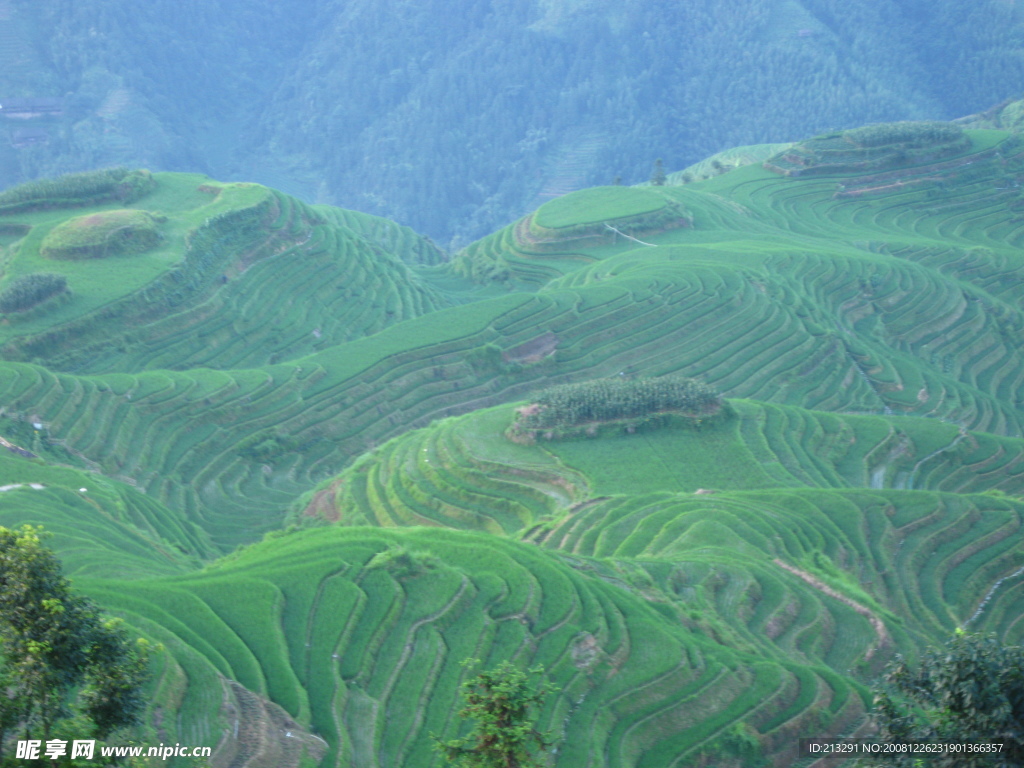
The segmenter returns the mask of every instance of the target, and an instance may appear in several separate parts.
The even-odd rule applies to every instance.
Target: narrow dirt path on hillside
[[[864,657],[869,661],[877,650],[892,643],[891,638],[883,622],[869,609],[861,604],[829,587],[816,577],[776,558],[773,562],[801,579],[811,586],[849,606],[857,613],[868,619],[872,626],[878,639],[878,645],[874,648],[869,649]]]

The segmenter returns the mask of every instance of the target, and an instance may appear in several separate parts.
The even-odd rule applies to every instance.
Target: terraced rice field
[[[540,721],[558,735],[557,767],[794,764],[797,736],[852,733],[864,727],[871,680],[897,651],[911,658],[961,625],[1020,642],[1024,436],[1024,256],[1024,146],[1008,133],[972,130],[957,151],[891,166],[784,176],[753,163],[683,186],[583,190],[558,199],[448,259],[433,243],[390,221],[302,202],[258,185],[223,185],[195,175],[157,174],[158,189],[130,206],[151,213],[165,239],[146,254],[71,262],[46,261],[38,246],[61,221],[125,206],[50,207],[0,216],[0,293],[19,275],[56,269],[70,283],[71,300],[44,312],[0,318],[0,525],[45,524],[76,583],[165,646],[153,684],[150,727],[163,739],[221,744],[217,765],[308,764],[367,766],[437,766],[429,734],[455,735],[462,658],[544,664],[562,691],[545,705]],[[504,438],[515,408],[552,384],[667,374],[696,376],[728,398],[719,417],[647,431],[521,446]]]
[[[502,433],[513,417],[509,408],[498,408],[440,422],[384,444],[322,489],[306,511],[348,523],[387,527],[426,525],[501,533],[586,557],[668,559],[708,546],[734,551],[730,559],[771,557],[821,570],[815,558],[824,554],[852,574],[851,583],[861,599],[870,583],[878,600],[896,601],[892,615],[922,618],[931,613],[929,632],[965,623],[983,597],[978,591],[987,580],[964,565],[1009,572],[1018,553],[1022,441],[969,433],[924,420],[834,415],[748,402],[736,402],[731,416],[702,428],[670,427],[647,433],[523,446],[510,443]],[[901,602],[921,589],[892,579],[938,578],[949,568],[951,584],[930,584],[931,604]],[[980,585],[973,591],[964,591],[965,581]],[[816,522],[796,522],[805,515]]]
[[[528,545],[443,530],[394,532],[336,528],[303,533],[259,546],[198,577],[138,585],[108,581],[95,588],[97,596],[130,616],[162,624],[168,614],[183,618],[174,634],[195,646],[217,671],[274,700],[296,719],[306,718],[330,745],[325,764],[361,766],[416,764],[431,760],[430,733],[451,731],[462,657],[476,656],[488,665],[507,658],[522,664],[542,663],[563,688],[541,713],[542,724],[563,738],[557,760],[578,764],[655,766],[685,761],[720,739],[726,726],[742,716],[773,739],[779,726],[763,702],[784,700],[788,726],[818,716],[809,706],[822,695],[833,702],[825,719],[831,724],[855,720],[863,710],[863,687],[845,682],[816,663],[772,663],[749,648],[746,652],[717,644],[706,633],[680,623],[670,602],[657,607],[616,584],[615,571],[595,575],[583,560],[553,557]],[[374,554],[402,546],[434,561],[418,574],[405,577],[374,566]],[[699,717],[692,708],[696,696],[704,703]],[[754,688],[759,698],[743,695]]]

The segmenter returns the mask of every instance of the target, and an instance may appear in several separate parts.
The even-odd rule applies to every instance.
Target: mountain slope
[[[1010,133],[925,122],[817,135],[753,162],[675,186],[597,187],[560,197],[444,261],[430,240],[378,217],[305,204],[261,185],[215,182],[200,176],[111,170],[0,192],[0,345],[1,523],[43,523],[79,587],[165,646],[151,688],[150,736],[221,746],[215,764],[431,765],[430,732],[454,734],[462,658],[544,664],[564,692],[548,701],[540,720],[563,739],[553,760],[559,767],[794,764],[797,735],[864,733],[871,680],[896,652],[912,658],[959,626],[995,632],[1008,643],[1021,641],[1022,388],[1021,222],[1024,145]],[[720,411],[578,426],[573,441],[557,430],[505,435],[517,413],[549,386],[611,376],[624,383],[665,374],[697,376],[726,399]]]

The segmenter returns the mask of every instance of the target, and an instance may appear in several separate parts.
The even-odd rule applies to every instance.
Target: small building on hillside
[[[11,145],[15,148],[19,149],[39,145],[44,145],[48,143],[51,137],[49,132],[46,128],[33,126],[33,127],[20,128],[14,131],[11,136]]]
[[[63,99],[56,97],[32,97],[30,98],[13,98],[0,100],[0,116],[17,119],[28,119],[46,116],[58,116],[63,114]]]

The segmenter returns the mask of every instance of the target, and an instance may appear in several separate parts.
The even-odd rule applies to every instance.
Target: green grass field
[[[265,187],[162,172],[138,200],[95,203],[64,199],[0,213],[0,292],[24,275],[56,271],[71,291],[33,311],[0,317],[0,525],[44,524],[76,585],[164,646],[150,688],[149,736],[219,746],[214,765],[439,766],[429,734],[456,735],[461,659],[542,663],[562,690],[542,709],[541,723],[559,738],[558,768],[797,765],[795,736],[851,734],[864,725],[872,680],[896,653],[912,658],[962,625],[1021,642],[1020,532],[1024,510],[1024,256],[1024,148],[1013,134],[994,130],[937,131],[931,145],[906,126],[724,153],[700,166],[704,179],[671,174],[665,187],[603,187],[571,193],[450,257],[408,228],[366,214],[307,204]],[[721,413],[705,419],[678,417],[657,428],[595,424],[590,437],[519,444],[505,437],[517,409],[552,384],[665,375],[695,376],[727,399]],[[115,216],[150,223],[162,238],[149,250],[78,259],[46,258],[46,246]]]
[[[660,210],[665,204],[664,198],[646,190],[629,187],[596,187],[558,198],[544,205],[536,212],[534,220],[538,226],[550,229],[562,229],[574,226],[598,223],[608,219],[622,219]]]

